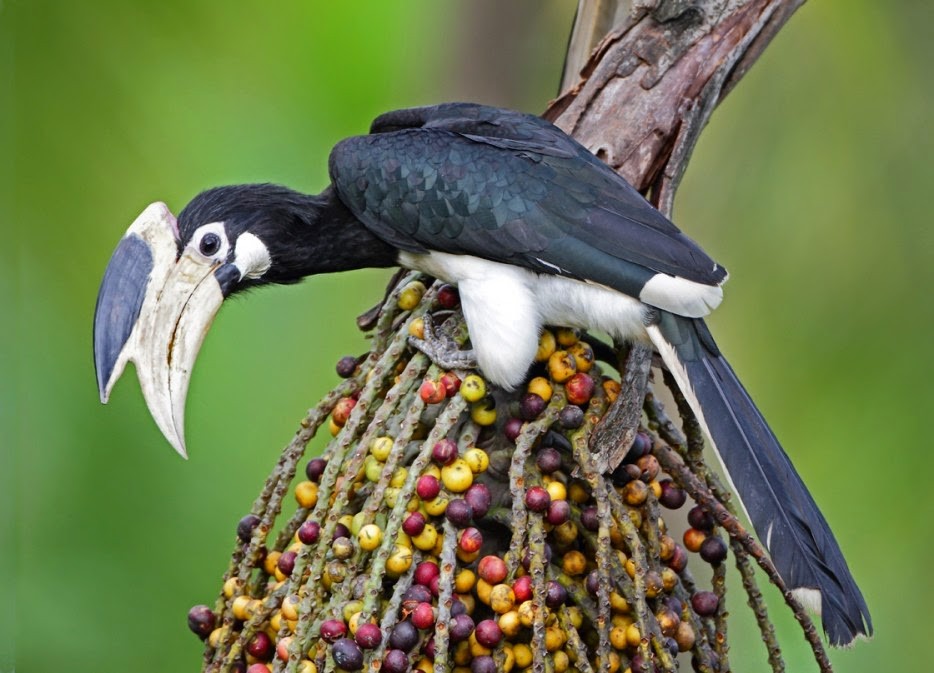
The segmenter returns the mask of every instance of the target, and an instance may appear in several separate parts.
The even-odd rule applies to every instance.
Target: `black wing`
[[[336,146],[330,157],[330,176],[340,196],[353,213],[378,236],[401,249],[416,252],[429,250],[468,255],[524,266],[540,273],[558,274],[600,283],[636,297],[652,276],[662,273],[713,286],[723,283],[727,274],[703,250],[642,198],[636,190],[560,129],[534,116],[472,104],[451,104],[388,113],[375,120],[371,135],[347,139]]]

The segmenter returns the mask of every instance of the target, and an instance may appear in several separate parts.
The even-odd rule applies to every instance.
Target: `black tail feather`
[[[829,642],[836,646],[849,645],[856,637],[872,635],[872,625],[867,606],[825,519],[773,433],[715,344],[703,321],[663,314],[659,323],[649,328],[652,339],[705,429],[749,518],[766,547],[779,574],[792,590],[819,590],[823,627]]]

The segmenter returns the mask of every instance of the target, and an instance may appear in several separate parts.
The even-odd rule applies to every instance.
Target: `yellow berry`
[[[394,443],[392,438],[387,436],[382,436],[374,439],[370,446],[370,452],[375,459],[379,461],[384,462],[388,459],[392,451]]]
[[[429,551],[434,548],[438,540],[438,533],[435,527],[431,524],[427,523],[422,531],[419,535],[412,537],[412,544],[418,549],[424,551]]]
[[[469,402],[476,402],[481,400],[486,396],[487,390],[485,381],[479,376],[475,374],[470,374],[464,378],[460,388],[460,394]]]
[[[580,335],[580,331],[575,328],[562,327],[557,329],[555,334],[557,343],[565,348],[574,345],[579,341]]]
[[[384,464],[373,456],[371,454],[365,461],[365,474],[368,481],[375,483],[379,481]]]
[[[365,551],[372,551],[379,547],[382,540],[382,530],[375,524],[367,524],[361,528],[358,534],[358,541],[361,548]]]
[[[463,458],[467,463],[474,474],[479,474],[485,472],[489,466],[489,457],[485,450],[474,447],[466,451]]]
[[[401,545],[395,545],[391,554],[386,563],[386,569],[389,574],[398,577],[407,571],[411,567],[413,560],[412,549]]]
[[[430,501],[422,503],[422,505],[426,513],[432,516],[442,516],[446,510],[449,503],[449,498],[442,493]]]
[[[287,596],[283,601],[281,608],[282,616],[288,621],[295,621],[298,617],[298,612],[300,601],[299,597],[293,594]]]
[[[418,339],[424,339],[424,319],[420,317],[415,319],[409,324],[408,331],[409,335],[414,337]]]
[[[510,610],[501,614],[498,620],[498,625],[508,639],[518,634],[522,627],[517,610]]]
[[[607,398],[608,402],[612,404],[617,398],[620,393],[621,389],[620,383],[612,379],[606,379],[602,382],[602,386]]]
[[[515,643],[513,646],[513,651],[515,658],[515,663],[521,670],[531,666],[533,657],[531,648],[526,643]]]
[[[446,489],[454,493],[462,493],[472,486],[474,473],[467,461],[462,458],[458,458],[441,470],[441,479]]]
[[[477,425],[484,426],[489,426],[495,423],[497,415],[495,405],[495,403],[492,398],[486,398],[474,403],[471,407],[471,418]]]
[[[576,362],[573,356],[566,351],[560,350],[553,353],[548,360],[548,371],[551,379],[559,383],[563,382],[572,377],[576,372]]]
[[[281,552],[277,551],[270,551],[267,555],[263,563],[264,569],[268,575],[274,575],[278,562],[279,557],[281,556]],[[225,595],[226,593],[226,583],[225,585]]]
[[[547,403],[551,398],[553,394],[553,388],[550,382],[544,377],[535,377],[528,383],[527,392],[535,394],[542,398]]]
[[[556,624],[555,625],[547,626],[545,634],[545,647],[548,652],[554,652],[563,646],[566,641],[566,635],[563,629]]]
[[[300,507],[310,509],[316,505],[318,498],[318,484],[311,481],[303,481],[295,486],[295,497]]]
[[[565,553],[562,559],[562,568],[567,575],[574,576],[582,575],[586,570],[586,557],[579,551],[573,550]]]
[[[537,351],[534,359],[539,362],[547,361],[556,349],[556,340],[554,334],[548,330],[544,330],[540,337]]]
[[[231,577],[224,582],[223,589],[223,593],[227,598],[231,598],[235,595],[239,594],[242,587],[242,584],[239,579],[235,577]]]
[[[552,501],[559,500],[567,500],[567,490],[564,484],[556,479],[548,483],[546,487]]]
[[[234,615],[237,619],[245,621],[250,618],[249,608],[252,600],[249,596],[241,595],[234,598],[231,608]]]
[[[503,614],[512,611],[515,604],[515,595],[512,588],[507,584],[498,584],[491,588],[490,599],[489,605],[496,614]]]
[[[393,472],[389,486],[395,488],[401,488],[405,484],[408,474],[406,467],[399,467]]]
[[[574,357],[578,372],[587,372],[592,369],[595,357],[592,347],[586,341],[579,341],[565,349]]]
[[[454,591],[458,593],[466,593],[472,590],[476,582],[476,575],[472,570],[466,569],[461,569],[455,577],[454,584]]]
[[[411,310],[415,308],[421,300],[426,290],[424,284],[419,281],[412,281],[403,288],[399,296],[397,303],[399,308],[403,310]]]

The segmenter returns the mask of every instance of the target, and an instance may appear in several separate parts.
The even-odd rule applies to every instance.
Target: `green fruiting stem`
[[[448,663],[449,641],[449,627],[453,602],[454,574],[456,563],[456,529],[446,518],[443,525],[444,537],[440,559],[440,569],[438,607],[434,632],[435,646],[434,673],[446,673],[452,669]]]
[[[533,622],[532,627],[532,673],[542,673],[553,668],[553,662],[550,658],[545,656],[545,618],[547,609],[545,603],[546,593],[545,570],[545,535],[542,514],[534,512],[528,512],[528,526],[529,556],[530,560],[529,573],[532,579]]]
[[[766,605],[755,578],[755,571],[747,553],[736,539],[731,539],[730,545],[734,555],[736,566],[740,573],[743,585],[748,597],[748,603],[755,616],[765,645],[768,653],[768,661],[774,673],[784,673],[785,668],[784,663],[773,625],[769,619]]]

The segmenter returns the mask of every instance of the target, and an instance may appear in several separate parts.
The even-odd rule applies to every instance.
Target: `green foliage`
[[[491,42],[481,23],[468,22],[472,3],[163,2],[95,2],[6,2],[0,8],[0,305],[5,316],[0,345],[0,546],[0,573],[15,576],[16,603],[0,600],[0,670],[6,670],[14,639],[18,670],[195,670],[201,647],[183,625],[189,605],[212,601],[239,521],[304,410],[335,382],[334,361],[366,348],[352,318],[380,298],[386,273],[365,271],[256,293],[223,309],[203,351],[188,400],[189,463],[177,459],[150,419],[131,373],[105,408],[98,403],[91,358],[90,329],[97,286],[111,251],[130,222],[151,201],[163,199],[176,211],[201,188],[230,182],[273,181],[316,192],[326,181],[326,152],[341,137],[365,131],[371,118],[387,108],[465,98],[539,111],[554,92],[574,2],[527,3],[529,19],[515,39]],[[866,593],[879,633],[875,642],[833,656],[840,671],[924,668],[900,643],[923,642],[931,551],[908,542],[930,525],[934,495],[901,487],[903,474],[930,475],[934,461],[922,443],[934,397],[928,342],[934,311],[925,290],[934,284],[934,234],[923,206],[930,182],[932,91],[922,84],[932,57],[931,41],[922,39],[921,3],[856,2],[806,5],[714,117],[688,172],[675,219],[733,272],[725,303],[713,321],[715,332],[823,507]],[[766,670],[752,622],[733,630],[736,670]],[[810,655],[791,623],[780,619],[790,670],[801,670]],[[470,71],[490,53],[501,56],[503,70]]]

